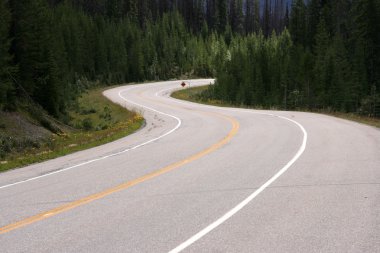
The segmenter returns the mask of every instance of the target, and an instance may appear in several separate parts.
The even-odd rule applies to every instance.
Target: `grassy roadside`
[[[110,142],[128,135],[134,132],[140,128],[144,121],[141,115],[127,110],[119,105],[112,103],[101,94],[104,89],[96,89],[89,91],[78,98],[77,103],[70,109],[69,114],[70,119],[68,123],[73,128],[67,128],[68,130],[63,133],[58,135],[49,133],[47,137],[39,141],[17,150],[8,149],[11,151],[0,157],[0,172],[11,169],[24,166],[54,158],[97,146]],[[17,136],[10,136],[7,138],[17,138]]]
[[[249,108],[249,107],[230,104],[220,100],[215,100],[205,99],[200,96],[200,93],[206,91],[208,86],[201,86],[199,87],[185,88],[172,93],[172,97],[179,99],[210,105],[226,107],[232,107]],[[351,113],[329,112],[316,112],[323,114],[340,118],[361,123],[380,128],[380,119],[367,117]]]
[[[213,99],[207,99],[203,98],[200,94],[208,89],[208,85],[205,86],[191,87],[184,88],[176,91],[171,94],[172,97],[175,98],[192,102],[222,107],[238,107],[235,105],[231,104],[224,101]]]

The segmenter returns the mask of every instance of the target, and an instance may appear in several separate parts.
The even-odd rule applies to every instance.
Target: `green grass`
[[[371,117],[363,116],[351,113],[332,112],[321,112],[321,113],[332,116],[348,120],[353,121],[364,124],[380,128],[380,119]]]
[[[172,97],[179,99],[210,105],[226,107],[237,107],[244,108],[259,109],[245,106],[239,106],[235,104],[230,104],[220,100],[210,99],[204,99],[200,94],[208,89],[208,86],[201,86],[199,87],[185,88],[172,93]],[[351,113],[331,112],[327,112],[321,111],[317,113],[319,113],[340,118],[372,126],[380,128],[380,119],[376,118],[368,117]]]
[[[90,90],[78,99],[76,106],[71,109],[69,113],[71,119],[69,124],[76,128],[59,135],[52,134],[50,138],[32,147],[25,148],[22,152],[12,152],[5,155],[0,161],[0,172],[11,169],[24,166],[54,158],[107,143],[131,134],[140,128],[144,121],[141,115],[127,110],[119,105],[112,103],[102,95],[102,89]]]
[[[208,86],[200,86],[198,87],[184,88],[180,90],[178,90],[172,93],[171,96],[175,98],[190,101],[195,102],[199,102],[199,99],[197,99],[197,95],[206,90],[207,90]]]
[[[225,107],[236,107],[236,105],[230,104],[224,101],[213,99],[206,99],[201,96],[201,93],[207,91],[208,87],[208,85],[204,86],[200,86],[196,87],[184,88],[180,90],[178,90],[172,93],[171,96],[178,99],[185,100],[189,101],[203,104],[210,105]]]

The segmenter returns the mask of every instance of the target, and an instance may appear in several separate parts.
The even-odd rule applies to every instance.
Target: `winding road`
[[[143,114],[147,124],[136,133],[108,144],[38,164],[0,174],[0,252],[213,252],[380,252],[380,129],[324,115],[303,112],[265,111],[208,106],[174,99],[169,96],[173,90],[181,88],[180,81],[163,82],[124,86],[108,90],[103,94],[113,101]],[[188,80],[190,86],[209,84],[214,80]]]

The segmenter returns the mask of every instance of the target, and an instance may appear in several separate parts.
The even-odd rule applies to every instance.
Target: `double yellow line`
[[[221,147],[227,143],[235,136],[238,131],[239,127],[239,122],[234,118],[218,114],[214,114],[227,120],[231,123],[232,127],[228,134],[221,140],[206,149],[187,158],[155,171],[138,178],[131,181],[126,182],[119,185],[98,193],[90,195],[86,197],[80,199],[58,207],[36,215],[32,216],[11,224],[5,226],[0,228],[0,234],[4,234],[11,231],[34,223],[57,215],[75,208],[105,197],[114,193],[116,193],[164,174],[169,172],[180,167],[200,158],[216,150]]]

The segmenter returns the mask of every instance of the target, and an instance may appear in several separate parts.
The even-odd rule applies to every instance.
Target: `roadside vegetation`
[[[45,125],[51,124],[50,130],[43,126],[39,120],[29,112],[19,110],[18,112],[6,113],[0,113],[0,171],[11,169],[54,158],[93,147],[121,138],[134,132],[140,128],[144,121],[141,115],[127,110],[119,105],[113,103],[104,97],[102,94],[103,89],[98,88],[84,93],[74,102],[68,111],[68,117],[67,124],[63,124],[58,122],[45,119]],[[40,119],[45,116],[40,112]]]
[[[264,109],[261,107],[255,107],[239,104],[235,104],[229,103],[225,101],[216,99],[211,99],[208,93],[210,92],[210,86],[200,86],[198,87],[185,88],[174,92],[171,95],[171,96],[178,99],[209,105],[225,107],[236,107],[241,108],[260,109]],[[365,124],[379,128],[380,128],[380,119],[372,117],[364,116],[352,113],[332,112],[320,110],[321,111],[314,111],[312,112],[320,113],[340,118],[353,121],[360,123]],[[278,110],[278,108],[272,108],[270,109]]]
[[[216,77],[217,82],[210,92],[210,99],[222,100],[229,103],[266,108],[276,107],[287,110],[326,110],[380,118],[380,15],[380,2],[373,0],[336,1],[304,0],[283,1],[267,0],[209,0],[173,1],[103,0],[99,1],[55,0],[8,0],[0,2],[0,54],[0,110],[12,111],[20,98],[29,97],[55,118],[62,120],[66,117],[72,102],[88,83],[92,89],[97,82],[108,85],[149,80],[164,80],[181,77]]]
[[[352,116],[358,119],[375,118],[367,122],[377,122],[380,113],[380,1],[372,0],[333,1],[309,0],[161,0],[99,0],[95,1],[75,0],[1,0],[0,5],[0,127],[2,134],[0,156],[1,168],[11,168],[43,159],[38,157],[55,157],[55,146],[64,154],[91,144],[81,144],[86,139],[98,139],[88,133],[108,136],[110,131],[119,124],[115,115],[109,117],[109,109],[105,106],[91,108],[79,105],[78,95],[103,85],[194,77],[215,77],[217,82],[196,99],[224,105],[228,104],[267,109],[320,111]],[[31,147],[23,158],[11,159],[10,154],[24,152],[25,147]],[[11,166],[10,160],[20,161]],[[55,134],[51,139],[49,133]]]

